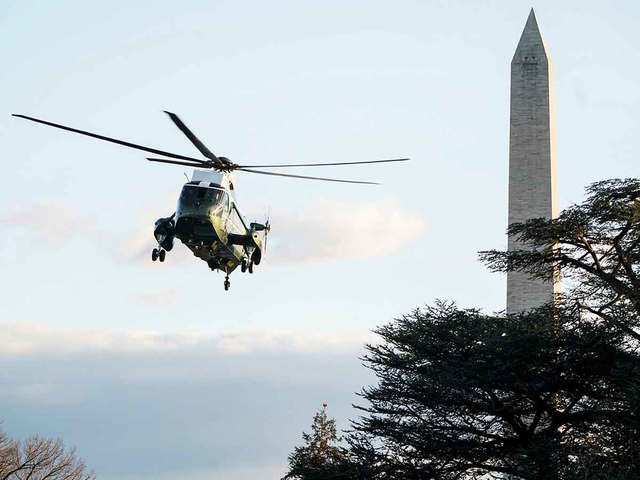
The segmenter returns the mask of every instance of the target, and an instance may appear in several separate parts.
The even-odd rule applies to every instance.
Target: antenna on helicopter
[[[186,172],[183,172],[183,173],[187,180],[187,182],[189,182],[189,178]]]

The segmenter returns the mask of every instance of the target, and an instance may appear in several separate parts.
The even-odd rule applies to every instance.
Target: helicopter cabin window
[[[228,228],[231,233],[242,235],[246,234],[247,230],[244,222],[235,205],[236,204],[232,204],[231,210],[229,218]]]
[[[182,190],[179,201],[181,208],[209,208],[218,205],[225,205],[227,202],[227,194],[223,190],[214,188],[191,185],[185,185]]]

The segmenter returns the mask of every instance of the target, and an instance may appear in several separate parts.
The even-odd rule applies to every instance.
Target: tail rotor
[[[267,250],[267,246],[269,233],[271,228],[270,219],[270,207],[267,209],[265,223],[264,222],[265,227],[264,234],[264,253],[266,254]]]

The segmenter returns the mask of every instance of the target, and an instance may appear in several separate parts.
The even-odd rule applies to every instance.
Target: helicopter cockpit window
[[[184,185],[179,201],[181,208],[194,209],[207,209],[218,206],[223,206],[226,202],[227,195],[223,190],[219,189],[203,187],[192,185]]]

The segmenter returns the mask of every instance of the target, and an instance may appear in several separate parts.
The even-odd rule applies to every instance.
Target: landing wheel
[[[159,255],[158,255],[160,262],[164,262],[166,254],[166,251],[162,249],[162,250],[159,251]]]
[[[246,272],[247,268],[247,264],[246,260],[243,259],[240,266],[241,266],[241,272]]]
[[[253,265],[254,265],[252,261],[250,261],[248,266],[248,270],[251,275],[253,272]]]
[[[228,291],[230,287],[230,283],[228,275],[225,279],[224,283],[224,287],[225,291]]]
[[[154,248],[152,251],[152,257],[151,257],[154,262],[158,259],[159,255],[159,253],[158,249]]]

